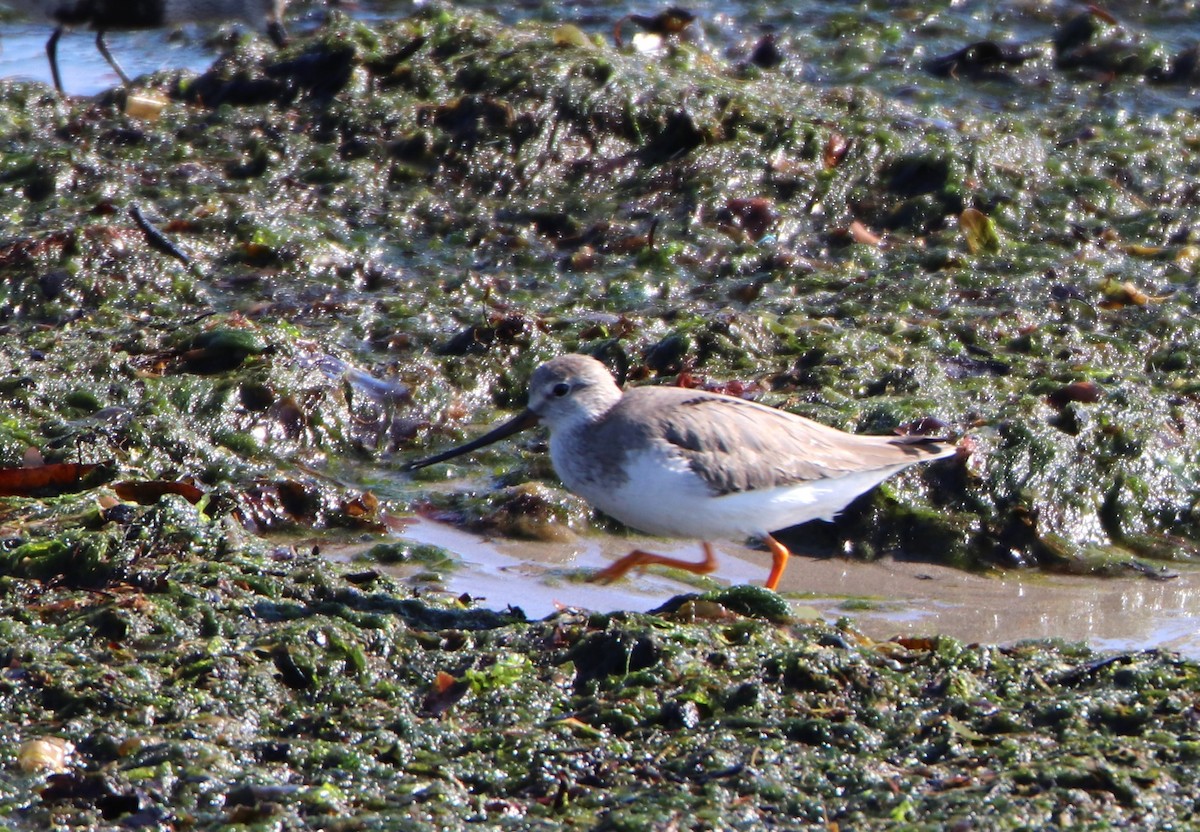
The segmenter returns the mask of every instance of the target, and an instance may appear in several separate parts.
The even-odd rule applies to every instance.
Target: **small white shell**
[[[67,740],[57,737],[43,737],[26,741],[21,745],[18,755],[18,764],[24,773],[61,773],[68,768],[68,759],[74,751],[74,745]]]

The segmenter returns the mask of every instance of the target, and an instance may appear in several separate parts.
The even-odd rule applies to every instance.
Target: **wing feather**
[[[925,438],[858,435],[849,434],[790,413],[732,397],[680,388],[638,388],[627,392],[615,411],[630,409],[638,411],[638,419],[630,420],[646,432],[640,440],[667,443],[718,495],[778,487],[800,482],[834,478],[857,472],[901,467],[954,452],[947,444]]]

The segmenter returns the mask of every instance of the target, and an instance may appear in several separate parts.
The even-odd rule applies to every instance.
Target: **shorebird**
[[[111,53],[104,38],[108,30],[148,29],[175,26],[183,23],[238,20],[263,27],[276,46],[283,47],[288,40],[282,24],[282,15],[286,0],[0,0],[9,7],[33,18],[45,19],[56,26],[45,46],[55,86],[61,95],[63,91],[57,60],[57,45],[64,31],[69,28],[86,27],[95,30],[97,48],[125,85],[130,85],[130,79]]]
[[[957,448],[941,439],[915,436],[853,435],[793,414],[732,396],[677,387],[637,387],[623,392],[604,365],[587,355],[565,355],[541,364],[531,376],[527,408],[514,418],[474,441],[407,465],[405,470],[414,470],[466,454],[542,422],[550,429],[549,447],[553,467],[566,488],[629,527],[652,535],[701,540],[704,559],[696,563],[637,549],[594,575],[592,580],[613,581],[637,567],[660,563],[704,575],[717,567],[710,540],[761,535],[774,558],[765,586],[775,590],[791,554],[770,532],[816,519],[830,520],[852,500],[894,474],[917,463],[954,455]]]

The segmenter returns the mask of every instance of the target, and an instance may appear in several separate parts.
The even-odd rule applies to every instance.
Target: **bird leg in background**
[[[63,95],[63,88],[57,62],[57,48],[58,42],[64,31],[64,26],[58,26],[53,32],[46,44],[46,50],[50,65],[53,79],[55,87],[60,96]]]
[[[699,562],[686,561],[638,549],[623,557],[591,576],[590,581],[607,583],[617,580],[633,569],[650,565],[664,565],[688,571],[699,575],[708,574],[717,568],[717,560],[709,542],[701,542],[705,557]]]
[[[101,54],[115,71],[125,86],[131,86],[131,81],[120,65],[111,53],[105,40],[105,34],[104,30],[98,30],[96,37],[96,45]]]
[[[281,49],[288,45],[288,35],[282,23],[277,20],[272,20],[267,23],[266,32],[268,36],[277,48]]]

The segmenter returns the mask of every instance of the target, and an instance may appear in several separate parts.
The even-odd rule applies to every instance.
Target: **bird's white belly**
[[[707,540],[736,538],[764,534],[816,519],[831,520],[847,503],[907,465],[773,488],[714,496],[704,481],[689,468],[685,460],[666,454],[627,457],[627,478],[621,483],[606,487],[596,483],[572,482],[569,476],[562,477],[567,487],[602,511],[634,529],[653,535]]]

